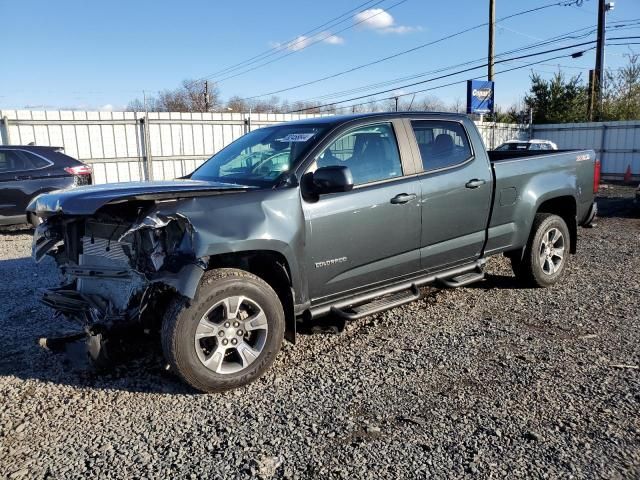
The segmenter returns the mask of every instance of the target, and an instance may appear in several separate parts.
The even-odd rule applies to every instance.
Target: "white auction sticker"
[[[282,138],[278,139],[276,139],[276,141],[283,142],[305,142],[315,135],[315,133],[298,133],[294,134],[289,134]]]

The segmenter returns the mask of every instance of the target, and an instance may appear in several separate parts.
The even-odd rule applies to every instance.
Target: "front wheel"
[[[190,302],[182,297],[175,298],[166,312],[162,329],[162,344],[165,357],[174,371],[189,385],[203,392],[218,392],[246,385],[261,376],[272,364],[281,346],[284,333],[285,321],[283,307],[275,291],[263,280],[248,272],[235,269],[217,269],[205,273],[194,300]]]
[[[534,287],[548,287],[558,282],[565,268],[570,249],[570,239],[568,227],[563,219],[557,215],[541,213],[535,216],[528,242],[522,257],[518,256],[511,256],[512,268],[517,278],[525,284]]]

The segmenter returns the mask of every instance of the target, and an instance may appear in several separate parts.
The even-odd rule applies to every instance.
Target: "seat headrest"
[[[435,139],[434,143],[433,154],[436,155],[441,155],[449,153],[453,150],[454,144],[453,140],[451,136],[447,134],[439,134]]]

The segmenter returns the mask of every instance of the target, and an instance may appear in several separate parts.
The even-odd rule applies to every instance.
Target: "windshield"
[[[300,157],[326,127],[315,125],[282,125],[257,129],[243,136],[214,155],[191,175],[191,179],[209,180],[255,186],[269,186],[274,184],[283,173],[290,171]]]

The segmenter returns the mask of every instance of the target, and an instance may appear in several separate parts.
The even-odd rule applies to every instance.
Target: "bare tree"
[[[466,105],[460,97],[457,97],[451,105],[450,107],[450,111],[457,113],[465,113],[466,109]]]
[[[442,111],[446,110],[445,104],[439,99],[435,97],[429,96],[425,96],[427,97],[422,98],[418,103],[420,109],[426,111]]]
[[[219,90],[215,84],[209,82],[208,87],[208,103],[205,98],[205,81],[201,80],[184,80],[181,87],[171,90],[165,90],[158,92],[157,96],[149,96],[146,100],[146,110],[151,111],[192,112],[200,112],[215,111],[220,109],[220,99]],[[138,98],[130,102],[127,108],[127,110],[145,111],[145,103]]]

